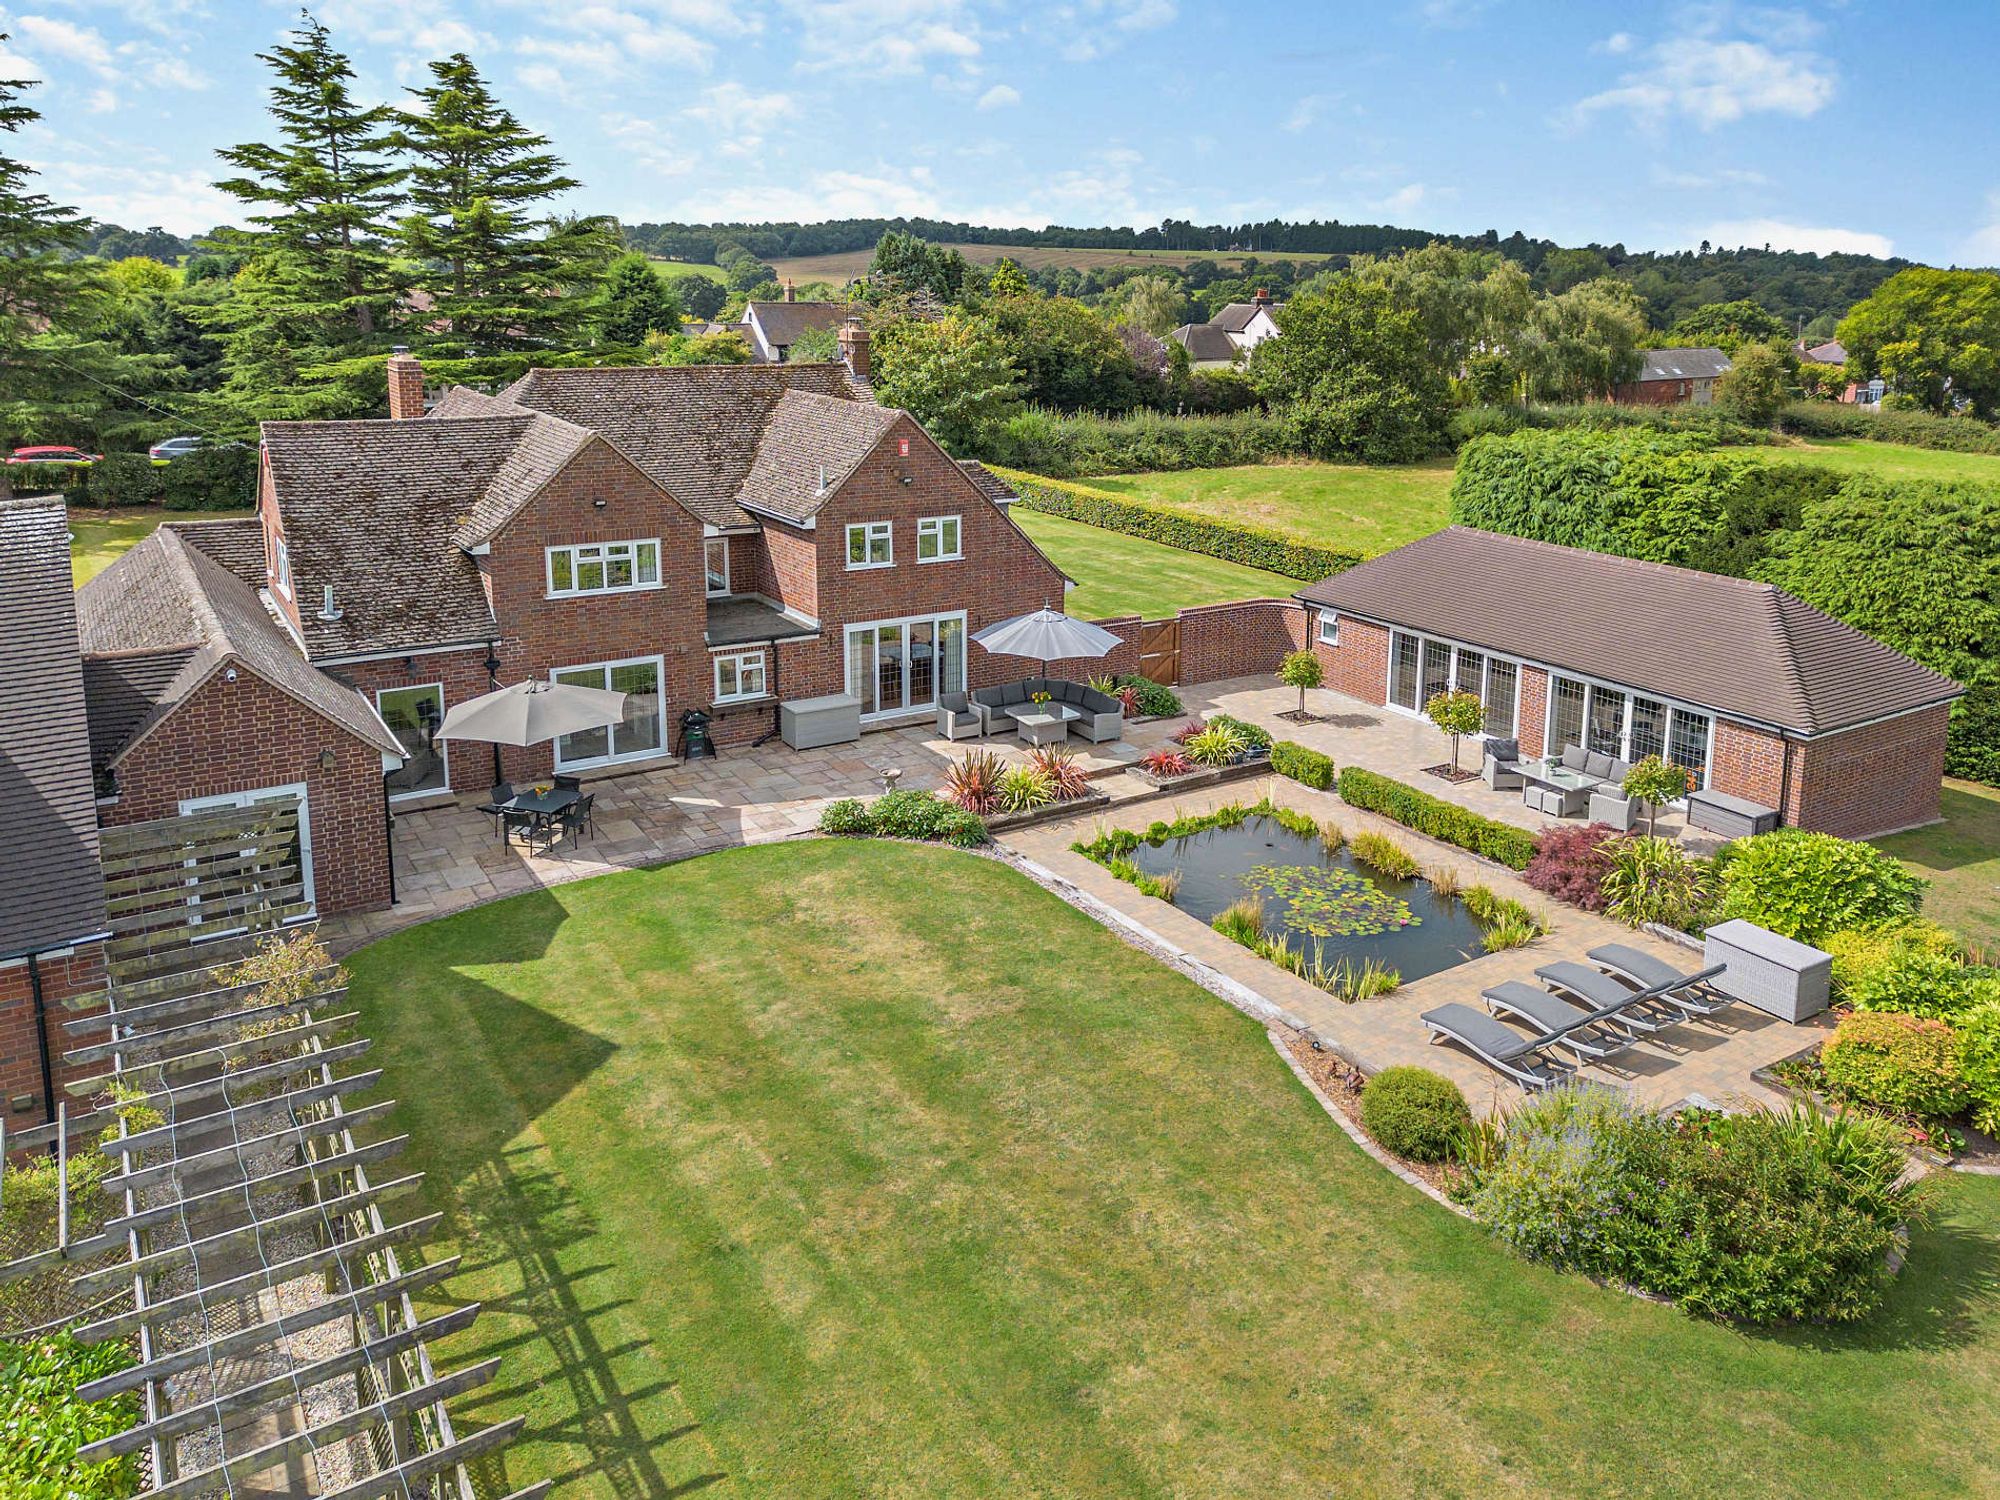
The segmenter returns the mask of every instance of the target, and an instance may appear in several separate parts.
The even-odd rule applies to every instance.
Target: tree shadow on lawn
[[[488,1343],[474,1329],[465,1346],[481,1358],[534,1349],[525,1360],[503,1363],[498,1383],[452,1403],[465,1431],[503,1420],[535,1391],[560,1386],[560,1398],[531,1403],[522,1442],[582,1448],[586,1456],[562,1473],[529,1475],[554,1480],[559,1491],[572,1481],[593,1478],[623,1500],[689,1494],[727,1478],[716,1472],[671,1479],[658,1462],[662,1450],[699,1430],[694,1424],[649,1420],[648,1403],[673,1398],[679,1383],[670,1378],[626,1386],[619,1365],[644,1359],[645,1341],[604,1342],[597,1330],[630,1299],[591,1297],[591,1282],[618,1269],[613,1256],[574,1266],[578,1248],[601,1233],[597,1217],[560,1176],[543,1144],[519,1141],[536,1120],[587,1080],[616,1050],[616,1043],[480,981],[467,968],[543,960],[569,912],[555,892],[535,892],[393,936],[348,960],[378,1004],[424,1006],[422,1020],[393,1029],[399,1056],[390,1059],[389,1084],[427,1118],[389,1128],[411,1129],[426,1168],[431,1206],[445,1212],[443,1234],[456,1239],[467,1260],[439,1299],[453,1301],[452,1284],[510,1288],[482,1298],[481,1330],[503,1322],[511,1331]],[[508,1453],[505,1449],[471,1464],[481,1494],[508,1494],[525,1481],[507,1479]],[[433,994],[402,990],[396,963],[404,952],[423,951],[425,974],[448,976]],[[471,1070],[494,1087],[453,1094],[454,1070]],[[484,1056],[507,1060],[489,1071],[479,1068]]]
[[[1980,793],[1946,783],[1941,789],[1940,814],[1944,822],[1875,841],[1888,853],[1941,872],[1993,860],[1995,850],[1989,835],[2000,830],[2000,797]]]

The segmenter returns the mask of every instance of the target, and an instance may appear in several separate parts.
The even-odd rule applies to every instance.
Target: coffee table
[[[1561,799],[1561,809],[1556,815],[1566,817],[1581,813],[1587,805],[1591,792],[1604,785],[1602,781],[1566,767],[1555,761],[1525,758],[1516,763],[1515,769],[1531,784],[1556,791]]]
[[[1052,702],[1044,704],[1026,704],[1010,707],[1007,711],[1014,720],[1019,738],[1026,743],[1038,746],[1067,741],[1069,723],[1082,717],[1081,711],[1067,705]]]

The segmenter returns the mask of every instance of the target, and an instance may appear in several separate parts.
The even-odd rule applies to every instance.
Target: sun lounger
[[[1612,943],[1589,950],[1587,957],[1602,969],[1640,989],[1653,991],[1658,999],[1695,1018],[1710,1016],[1735,1002],[1722,992],[1711,983],[1727,966],[1719,963],[1688,974],[1670,963],[1631,945]]]
[[[1661,1003],[1658,994],[1646,988],[1635,989],[1624,981],[1577,961],[1562,961],[1537,968],[1534,976],[1559,992],[1571,996],[1594,1011],[1618,1014],[1621,1024],[1638,1033],[1658,1033],[1687,1019],[1680,1008]]]
[[[1482,997],[1495,1015],[1511,1016],[1536,1031],[1545,1045],[1565,1048],[1582,1061],[1604,1061],[1628,1050],[1642,1040],[1642,1033],[1621,1026],[1616,1008],[1600,1010],[1579,1005],[1523,981],[1510,980],[1483,990]]]
[[[1532,1092],[1565,1083],[1575,1075],[1574,1067],[1542,1055],[1543,1042],[1518,1034],[1491,1016],[1464,1004],[1452,1003],[1422,1014],[1421,1019],[1430,1031],[1433,1044],[1442,1039],[1453,1041],[1518,1083],[1526,1091]]]

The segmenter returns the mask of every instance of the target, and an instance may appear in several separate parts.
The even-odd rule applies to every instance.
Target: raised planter
[[[985,821],[990,835],[1011,831],[1041,823],[1071,817],[1080,813],[1108,806],[1112,800],[1106,793],[1092,792],[1081,797],[1056,802],[1023,812],[998,814],[987,817]]]
[[[1125,771],[1157,790],[1170,791],[1189,789],[1255,777],[1270,772],[1270,759],[1267,751],[1221,767],[1202,767],[1180,776],[1158,777],[1137,763],[1124,767]]]

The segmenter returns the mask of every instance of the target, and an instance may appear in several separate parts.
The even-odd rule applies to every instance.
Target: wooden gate
[[[1180,664],[1179,619],[1142,622],[1139,634],[1140,674],[1157,683],[1172,685],[1177,684]]]

